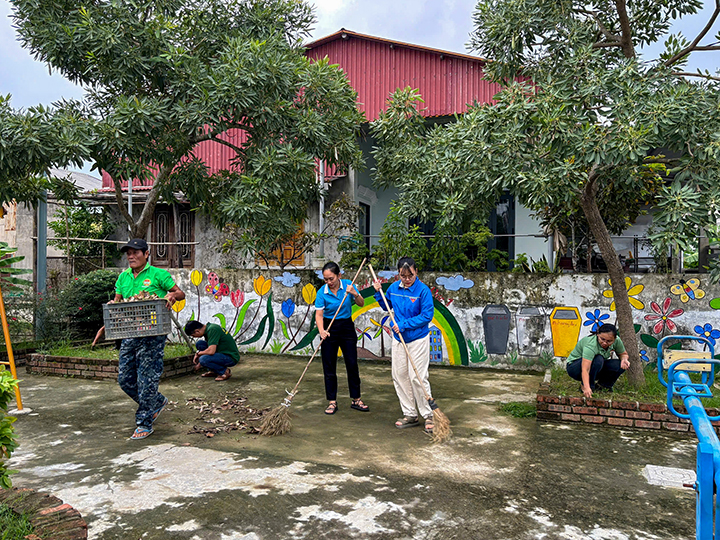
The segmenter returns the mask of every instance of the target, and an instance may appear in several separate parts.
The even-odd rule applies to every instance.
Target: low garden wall
[[[78,511],[54,496],[37,492],[31,489],[23,488],[6,489],[0,489],[0,503],[7,506],[17,513],[27,515],[34,530],[33,534],[24,538],[30,540],[85,540],[88,536],[86,523]]]
[[[694,430],[690,420],[680,418],[669,412],[665,404],[580,397],[557,396],[551,394],[550,382],[542,382],[536,397],[537,420],[573,423],[583,423],[621,428],[631,428],[649,430],[662,430],[694,435]],[[709,407],[706,412],[711,416],[717,416],[720,411]],[[713,423],[718,434],[720,434],[720,420]],[[686,414],[684,407],[679,406],[677,411]]]
[[[100,359],[73,357],[52,356],[43,354],[32,354],[27,363],[26,369],[28,373],[102,380],[109,379],[117,379],[118,369],[118,359]],[[192,355],[164,359],[164,369],[161,379],[165,379],[188,374],[193,371]]]
[[[13,350],[13,356],[16,367],[20,367],[25,365],[32,354],[36,352],[35,347],[30,349],[25,349]],[[0,362],[8,362],[9,358],[7,352],[0,352]]]

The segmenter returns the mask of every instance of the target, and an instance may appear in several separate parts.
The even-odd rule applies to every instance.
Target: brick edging
[[[0,489],[0,503],[10,507],[14,512],[26,515],[34,528],[34,533],[24,538],[30,540],[84,540],[88,538],[87,524],[78,511],[58,498],[47,494],[41,493],[29,488],[15,488],[11,489]]]
[[[74,357],[64,357],[39,354],[32,354],[28,360],[26,368],[27,373],[36,374],[82,378],[100,380],[117,379],[118,369],[118,361],[113,359],[101,359]],[[180,357],[164,359],[164,369],[161,379],[185,375],[193,371],[192,355],[188,355]]]
[[[550,393],[550,382],[542,381],[536,396],[537,420],[576,423],[589,423],[613,427],[671,431],[689,434],[695,433],[690,420],[680,418],[669,412],[666,404],[649,403],[578,397],[557,396]],[[708,415],[715,416],[719,415],[718,409],[708,408]],[[720,435],[720,421],[711,422]],[[679,412],[686,414],[684,407],[676,407]]]

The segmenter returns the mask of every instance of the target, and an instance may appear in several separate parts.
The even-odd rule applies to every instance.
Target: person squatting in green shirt
[[[196,338],[206,337],[196,342],[197,351],[193,359],[196,371],[203,367],[209,370],[201,376],[205,377],[215,377],[215,381],[223,381],[231,378],[231,367],[237,364],[239,360],[239,351],[236,343],[232,336],[219,325],[212,323],[203,324],[197,320],[187,322],[185,326],[185,333],[189,336]]]
[[[118,373],[118,383],[122,390],[138,404],[136,415],[136,430],[130,438],[134,440],[144,439],[153,433],[153,424],[160,413],[168,403],[168,399],[159,392],[159,382],[163,369],[164,349],[167,335],[123,339],[120,347]],[[185,294],[176,284],[168,271],[151,266],[148,262],[149,248],[145,240],[136,238],[121,247],[120,251],[126,254],[129,267],[119,275],[115,287],[116,294],[111,303],[132,297],[143,291],[165,299],[169,309],[175,302],[185,299]]]
[[[617,328],[611,324],[603,324],[592,334],[579,340],[577,344],[568,357],[567,372],[570,377],[581,382],[581,391],[586,398],[591,398],[594,390],[612,392],[613,386],[622,373],[629,368],[629,356],[622,341],[617,335]],[[613,351],[617,354],[618,358],[611,358]]]

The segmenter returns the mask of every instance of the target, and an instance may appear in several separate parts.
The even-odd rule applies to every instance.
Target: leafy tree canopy
[[[173,193],[183,192],[194,207],[209,214],[217,226],[232,224],[245,227],[252,238],[254,223],[272,224],[277,234],[287,234],[306,214],[308,203],[319,196],[314,171],[317,158],[326,160],[331,165],[359,165],[361,155],[354,136],[362,117],[355,106],[356,96],[342,72],[326,60],[312,61],[305,57],[299,41],[307,36],[314,19],[310,5],[298,0],[112,0],[107,2],[66,0],[13,0],[14,18],[22,43],[35,57],[86,89],[84,101],[59,104],[58,115],[76,113],[92,133],[86,140],[88,158],[114,178],[119,207],[137,237],[145,235],[159,197],[174,201]],[[130,178],[156,179],[138,222],[128,215],[121,199],[120,181]],[[235,160],[233,169],[212,174],[192,153],[194,146],[213,141]]]
[[[676,243],[686,247],[702,226],[712,227],[716,222],[720,192],[718,152],[720,145],[720,105],[716,78],[708,73],[688,74],[682,70],[693,50],[719,50],[720,35],[708,43],[702,43],[720,12],[719,5],[705,29],[691,41],[680,35],[667,36],[673,19],[696,13],[701,4],[698,0],[648,1],[496,0],[477,3],[470,45],[486,59],[486,77],[504,85],[492,104],[477,104],[452,124],[427,129],[417,113],[422,99],[409,88],[395,93],[388,111],[371,126],[380,143],[376,151],[379,184],[392,184],[399,187],[406,212],[448,224],[486,215],[503,189],[515,193],[523,203],[549,222],[571,209],[580,207],[608,266],[618,313],[618,323],[631,357],[631,371],[635,383],[643,380],[623,273],[608,232],[633,219],[640,202],[651,198],[659,208],[652,240],[661,248]],[[655,61],[642,61],[636,50],[666,37],[666,51]]]

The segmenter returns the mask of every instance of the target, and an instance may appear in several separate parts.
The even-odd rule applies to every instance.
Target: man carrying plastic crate
[[[168,402],[167,398],[158,391],[160,377],[163,371],[164,349],[167,335],[129,338],[122,340],[119,356],[118,383],[122,390],[139,404],[135,415],[137,428],[130,438],[134,440],[144,439],[153,433],[153,423]],[[115,285],[116,293],[113,303],[134,297],[142,292],[165,299],[170,308],[175,302],[185,298],[185,294],[176,284],[168,271],[151,266],[148,262],[149,248],[145,240],[136,238],[131,240],[119,249],[127,255],[129,267],[119,275]]]

